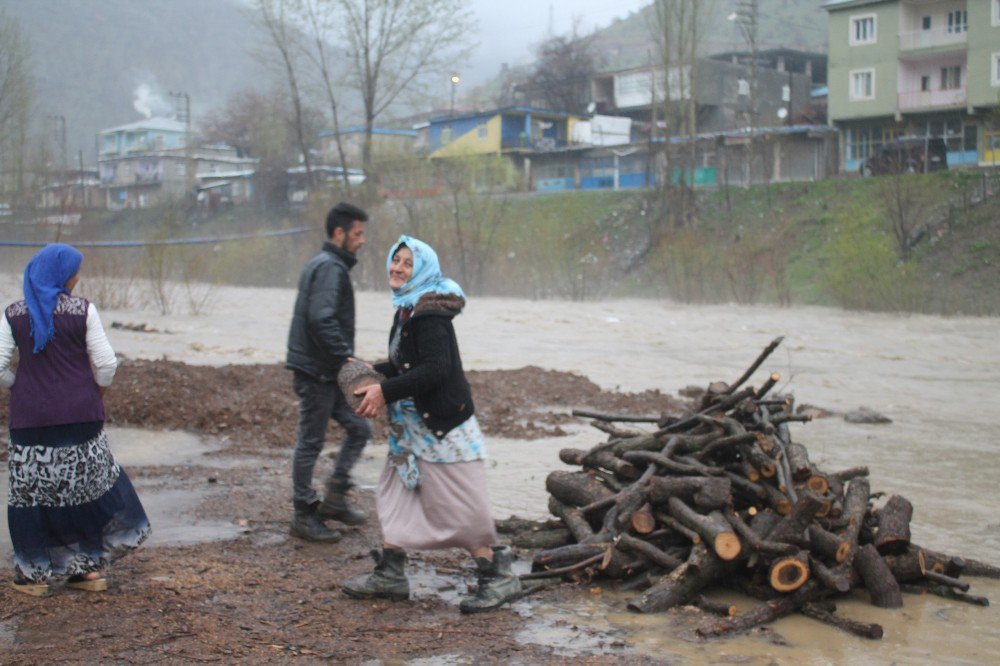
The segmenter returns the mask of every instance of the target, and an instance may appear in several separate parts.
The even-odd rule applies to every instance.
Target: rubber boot
[[[317,515],[318,500],[310,504],[300,501],[294,501],[294,513],[289,532],[292,536],[309,541],[330,543],[338,541],[343,535],[338,531],[329,529]]]
[[[405,551],[401,549],[383,549],[382,551],[372,550],[371,554],[376,563],[374,570],[371,574],[356,576],[342,586],[344,593],[350,597],[359,599],[380,598],[396,600],[406,600],[409,596],[409,582],[405,575],[404,567],[406,556]]]
[[[475,594],[462,599],[460,603],[460,610],[465,613],[472,613],[492,610],[519,595],[522,589],[520,579],[510,571],[514,555],[510,548],[505,546],[494,546],[493,551],[493,561],[480,557],[474,558],[477,566],[478,580],[478,589]]]
[[[350,484],[340,484],[333,482],[329,482],[326,487],[326,494],[317,511],[318,517],[323,520],[332,519],[347,525],[360,525],[366,522],[365,516],[360,512],[351,508],[347,501],[347,490]]]

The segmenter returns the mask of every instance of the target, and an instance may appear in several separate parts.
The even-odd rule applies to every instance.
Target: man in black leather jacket
[[[367,420],[355,414],[348,404],[336,381],[337,374],[344,362],[354,354],[355,315],[353,287],[348,273],[356,262],[356,251],[365,243],[364,227],[368,217],[362,209],[347,203],[339,203],[329,211],[326,221],[327,239],[320,252],[308,261],[301,273],[287,347],[286,367],[294,372],[293,387],[300,400],[298,432],[293,457],[293,495],[294,513],[290,534],[307,540],[332,542],[340,538],[340,532],[328,528],[322,520],[332,519],[348,524],[362,524],[365,516],[348,506],[346,494],[350,484],[350,473],[371,433]],[[321,503],[312,485],[314,467],[324,445],[328,422],[332,417],[345,429],[334,471],[326,482],[326,495]]]

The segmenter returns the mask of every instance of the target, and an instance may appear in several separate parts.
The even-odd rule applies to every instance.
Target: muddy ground
[[[6,664],[69,663],[246,663],[279,662],[398,663],[428,657],[432,663],[653,663],[648,657],[631,653],[624,642],[603,645],[597,654],[565,657],[546,646],[523,642],[516,637],[537,605],[584,592],[577,587],[561,586],[535,593],[531,599],[491,613],[465,617],[458,612],[457,598],[474,579],[468,559],[459,550],[416,554],[411,565],[425,580],[406,603],[350,601],[338,589],[345,579],[371,569],[367,551],[379,542],[371,490],[357,491],[358,502],[369,518],[369,525],[349,530],[337,544],[310,544],[286,536],[290,511],[288,458],[294,437],[297,407],[288,372],[277,365],[257,366],[199,367],[166,361],[125,361],[106,399],[109,424],[156,429],[183,429],[215,437],[224,444],[214,455],[261,460],[259,466],[198,467],[180,466],[134,468],[128,471],[138,485],[153,481],[200,493],[210,484],[212,500],[198,506],[197,518],[228,520],[243,530],[238,538],[179,547],[145,547],[115,565],[109,575],[111,589],[100,595],[59,589],[48,599],[30,598],[10,590],[11,570],[0,573],[0,661]],[[486,434],[522,439],[555,435],[573,419],[567,409],[575,407],[653,415],[680,407],[676,400],[655,391],[627,395],[608,393],[583,377],[529,367],[514,371],[469,372],[480,420]],[[6,423],[6,399],[2,400],[0,421]],[[380,434],[371,446],[385,446]],[[333,425],[329,441],[340,438]]]

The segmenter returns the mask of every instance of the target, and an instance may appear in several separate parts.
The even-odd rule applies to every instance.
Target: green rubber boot
[[[292,536],[309,541],[330,543],[338,541],[342,536],[341,532],[328,528],[317,515],[318,501],[311,504],[295,500],[293,517],[289,531]]]
[[[405,575],[404,568],[406,556],[405,551],[401,549],[384,549],[380,551],[372,549],[371,554],[376,563],[374,570],[371,574],[358,576],[345,583],[342,587],[345,594],[353,598],[361,599],[380,598],[396,600],[406,600],[409,596],[409,582]]]
[[[514,555],[510,548],[505,546],[495,546],[493,550],[493,562],[479,556],[475,558],[478,576],[478,589],[475,594],[462,599],[460,603],[460,610],[464,613],[471,613],[487,611],[497,608],[508,601],[519,596],[522,589],[520,579],[510,571]]]

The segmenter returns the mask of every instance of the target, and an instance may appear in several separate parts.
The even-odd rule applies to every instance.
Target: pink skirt
[[[432,463],[420,460],[420,485],[413,490],[407,489],[392,466],[387,462],[382,472],[376,494],[376,505],[385,543],[409,549],[428,550],[458,547],[470,550],[499,543],[491,513],[487,483],[485,462],[481,460],[451,463]]]

